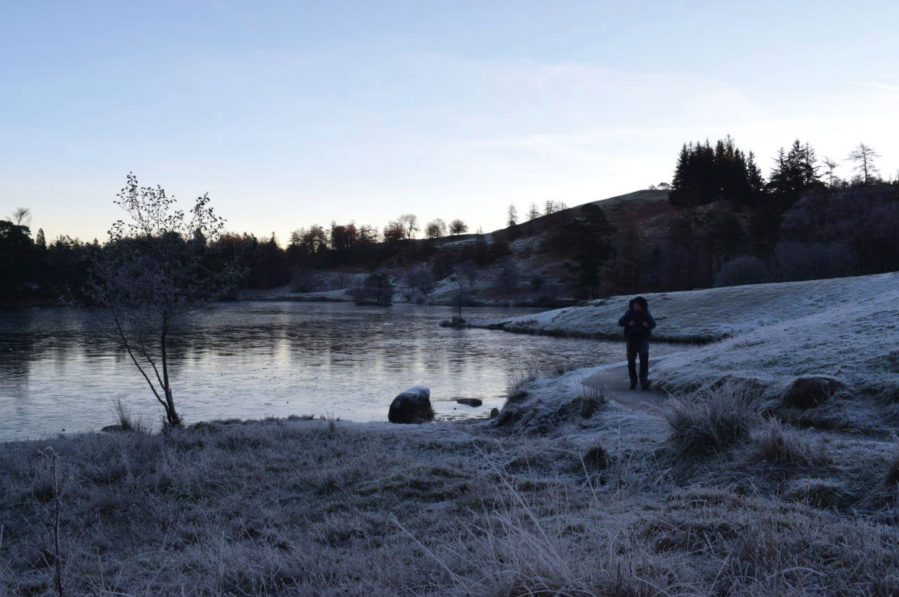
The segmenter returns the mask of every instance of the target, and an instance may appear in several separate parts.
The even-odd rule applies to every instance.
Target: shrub
[[[357,305],[372,304],[380,306],[391,306],[393,298],[393,286],[387,274],[383,273],[373,273],[360,284],[352,288],[349,292]]]
[[[308,292],[314,292],[317,290],[315,277],[312,271],[308,269],[298,269],[291,274],[290,285],[290,291],[295,293]]]
[[[782,281],[797,281],[843,277],[852,275],[858,272],[858,259],[853,249],[843,244],[829,243],[781,241],[776,245],[775,252],[776,271],[778,279]]]
[[[768,270],[764,263],[755,257],[749,256],[740,256],[724,265],[716,277],[714,283],[714,287],[723,287],[748,285],[764,283],[770,280],[770,276]]]
[[[746,440],[750,436],[750,431],[759,421],[754,402],[743,388],[728,383],[717,389],[702,396],[697,395],[695,402],[688,402],[678,399],[671,400],[670,409],[666,415],[666,419],[671,429],[670,440],[674,446],[679,457],[686,459],[721,451]]]

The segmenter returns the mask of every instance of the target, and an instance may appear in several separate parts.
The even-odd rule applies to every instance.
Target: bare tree
[[[829,187],[833,188],[838,180],[834,173],[839,164],[836,161],[826,156],[822,160],[822,162],[825,166],[827,170],[828,184]]]
[[[406,237],[406,231],[404,225],[397,221],[390,221],[385,228],[383,234],[384,243],[391,244],[403,241]]]
[[[874,163],[875,159],[881,157],[873,148],[861,143],[848,155],[847,160],[855,163],[854,171],[861,173],[862,182],[867,185],[871,179],[875,178],[878,173]]]
[[[536,203],[532,203],[528,213],[528,221],[532,221],[540,217],[540,213]]]
[[[461,219],[456,219],[451,222],[450,227],[450,235],[457,236],[466,233],[468,230],[468,225],[464,223]]]
[[[409,300],[417,299],[426,300],[428,296],[434,289],[436,285],[433,275],[428,268],[420,268],[411,270],[406,273],[405,282]]]
[[[442,219],[438,218],[433,220],[426,225],[426,236],[430,239],[434,239],[446,236],[447,232],[447,227],[445,223]]]
[[[507,226],[512,227],[517,226],[518,220],[517,210],[514,204],[510,204],[508,208],[507,215]]]
[[[357,305],[366,305],[391,306],[393,301],[394,288],[388,274],[381,272],[376,272],[371,274],[366,278],[358,283],[349,290],[349,294],[353,297]]]
[[[204,307],[224,294],[238,278],[235,262],[214,264],[207,253],[207,243],[221,235],[225,221],[214,213],[207,195],[198,198],[188,214],[175,208],[175,200],[160,187],[140,187],[136,176],[129,174],[125,188],[120,192],[116,203],[128,214],[129,222],[117,221],[109,231],[109,240],[102,250],[92,257],[91,272],[86,292],[95,304],[109,313],[115,334],[163,408],[167,426],[180,426],[181,419],[176,409],[171,383],[169,344],[180,320],[185,315]]]
[[[555,202],[551,200],[546,200],[544,208],[544,215],[551,215],[557,211]]]
[[[402,227],[406,239],[413,239],[415,235],[420,229],[417,216],[413,214],[404,214],[399,217],[397,221]]]
[[[18,226],[23,226],[27,227],[31,225],[32,218],[31,209],[23,207],[18,207],[13,212],[11,216],[11,221]]]

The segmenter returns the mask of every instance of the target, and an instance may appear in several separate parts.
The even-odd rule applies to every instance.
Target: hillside
[[[461,262],[473,260],[477,266],[477,278],[473,284],[472,303],[485,305],[508,304],[551,306],[570,304],[576,300],[566,280],[567,273],[563,266],[569,257],[547,250],[547,240],[581,213],[582,204],[509,227],[480,235],[470,234],[428,240],[416,239],[408,241],[410,249],[378,268],[388,273],[396,289],[395,302],[416,300],[430,304],[449,304],[456,277],[454,269]],[[638,225],[650,241],[660,239],[670,218],[684,210],[668,203],[668,191],[643,190],[588,203],[602,207],[609,221],[617,227],[633,222]],[[316,270],[313,275],[313,290],[300,292],[286,286],[262,290],[243,291],[243,299],[251,300],[348,301],[353,299],[344,291],[362,278],[365,272]],[[414,298],[406,280],[408,272],[425,269],[434,270],[433,263],[436,258],[450,264],[444,275],[436,274],[434,290],[425,297]],[[512,288],[500,281],[509,262],[502,257],[509,257],[516,273],[517,281]]]
[[[651,377],[669,392],[680,394],[717,386],[730,379],[757,388],[775,405],[799,377],[826,376],[846,385],[845,400],[834,400],[822,411],[795,414],[813,424],[864,428],[893,427],[899,424],[899,329],[899,273],[860,277],[646,295],[659,328],[653,333],[654,341],[711,341],[704,347],[672,354],[656,360]],[[622,339],[622,333],[616,322],[626,308],[628,297],[616,297],[558,310],[505,320],[478,322],[472,325],[515,332]],[[867,396],[869,400],[853,400]]]

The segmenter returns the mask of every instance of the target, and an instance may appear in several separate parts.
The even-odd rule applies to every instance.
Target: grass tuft
[[[666,419],[671,429],[670,441],[674,445],[677,455],[682,459],[687,460],[722,451],[748,439],[751,430],[760,420],[753,400],[744,388],[728,383],[713,391],[695,395],[693,400],[672,399]]]
[[[141,418],[135,418],[132,414],[130,408],[125,406],[121,399],[116,399],[113,404],[115,419],[119,431],[132,432],[146,432],[147,430]]]
[[[778,465],[817,466],[828,464],[830,460],[825,453],[823,444],[819,442],[813,444],[807,436],[795,430],[787,429],[777,419],[769,419],[763,423],[758,431],[753,437],[751,452],[751,460],[758,462],[763,461]]]

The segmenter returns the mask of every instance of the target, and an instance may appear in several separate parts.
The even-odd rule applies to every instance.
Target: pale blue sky
[[[185,200],[208,191],[233,230],[278,234],[282,242],[293,228],[335,220],[382,225],[409,211],[423,219],[459,217],[488,231],[501,225],[509,202],[524,210],[532,201],[561,200],[571,205],[631,191],[670,178],[676,153],[683,141],[733,135],[742,148],[755,150],[766,173],[776,149],[800,136],[823,154],[840,160],[861,140],[880,151],[883,175],[894,174],[899,165],[899,2],[723,2],[426,1],[378,2],[82,1],[0,0],[0,216],[27,205],[50,238],[63,233],[100,240],[119,213],[111,203],[129,171]]]

